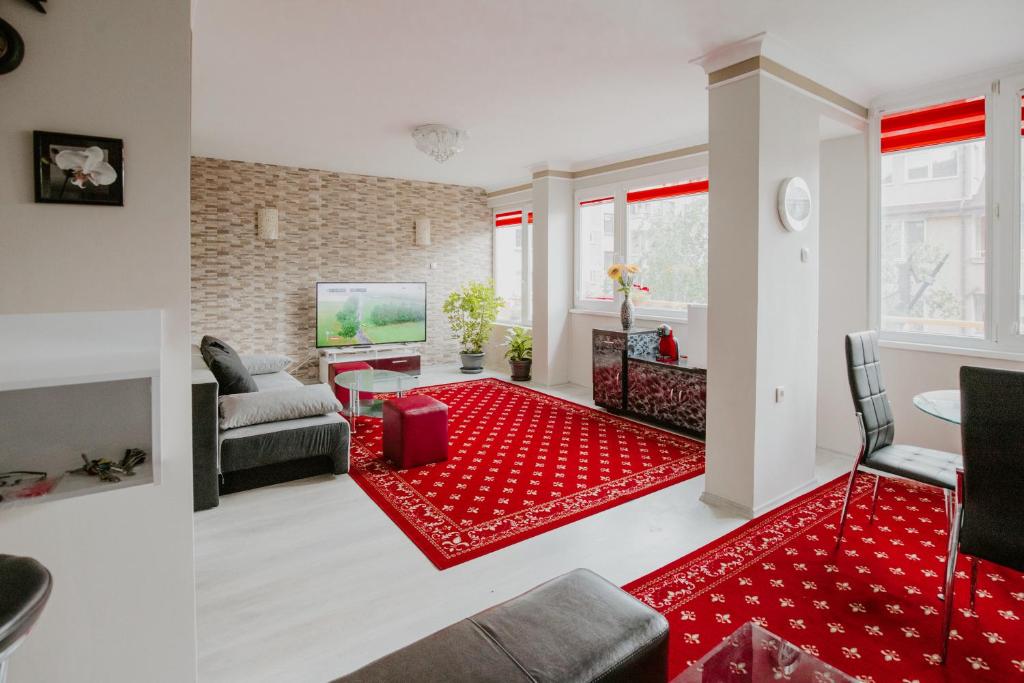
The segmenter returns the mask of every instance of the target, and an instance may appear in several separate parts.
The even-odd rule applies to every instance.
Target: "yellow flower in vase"
[[[629,264],[625,266],[627,272],[631,274],[635,274],[639,272],[639,268],[637,265],[633,264]]]
[[[623,266],[620,264],[613,264],[608,268],[607,273],[608,277],[613,280],[619,280],[622,274],[623,270]]]

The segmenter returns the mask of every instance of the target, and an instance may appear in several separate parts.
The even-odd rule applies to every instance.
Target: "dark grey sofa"
[[[522,595],[448,627],[338,679],[333,683],[378,683],[413,681],[420,683],[576,683],[600,681],[604,683],[664,683],[667,679],[669,625],[663,616],[589,570],[578,569],[543,584]]]
[[[342,474],[349,470],[349,425],[341,416],[335,413],[247,426],[224,430],[219,429],[217,382],[204,361],[198,347],[194,347],[192,361],[192,414],[194,485],[194,507],[196,511],[216,507],[222,494],[324,473]],[[261,391],[288,388],[302,383],[284,371],[252,376]]]

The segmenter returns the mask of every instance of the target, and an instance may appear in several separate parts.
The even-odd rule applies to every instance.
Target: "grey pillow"
[[[342,406],[328,386],[324,383],[291,388],[225,396],[220,399],[220,429],[228,429],[257,424],[335,413],[342,411]]]
[[[285,370],[294,361],[289,357],[284,355],[272,354],[242,354],[240,357],[243,364],[251,375],[270,374]]]
[[[201,341],[200,348],[202,356],[218,382],[218,391],[220,395],[225,395],[259,391],[258,387],[245,367],[236,351],[228,344],[217,338],[207,335]]]

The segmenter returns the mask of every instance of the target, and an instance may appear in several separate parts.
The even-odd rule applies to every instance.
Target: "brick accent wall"
[[[464,281],[491,277],[492,234],[484,190],[477,188],[197,157],[191,163],[191,250],[192,334],[195,344],[205,333],[219,336],[243,352],[285,353],[300,362],[315,353],[315,282],[320,281],[427,281],[427,342],[421,349],[424,363],[456,362],[458,350],[440,308],[446,295]],[[280,235],[277,241],[263,241],[256,236],[256,210],[262,207],[278,207],[280,214]],[[432,245],[414,247],[414,219],[421,216],[432,219]],[[311,361],[297,376],[308,380],[316,377],[317,364]]]

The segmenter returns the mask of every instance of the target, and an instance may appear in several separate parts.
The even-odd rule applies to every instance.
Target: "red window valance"
[[[881,121],[881,152],[886,153],[985,138],[985,97],[950,102],[923,108],[884,115]]]
[[[638,190],[627,193],[626,198],[628,204],[656,200],[665,199],[689,195],[704,193],[709,191],[709,179],[704,179],[668,186],[651,188]],[[580,206],[608,203],[613,201],[614,197],[605,197],[581,201]]]
[[[495,227],[510,227],[522,225],[522,210],[495,213]],[[533,212],[527,213],[527,222],[533,224]]]
[[[709,192],[709,179],[704,179],[681,184],[639,190],[627,193],[627,203],[637,203],[647,201],[671,198]]]

